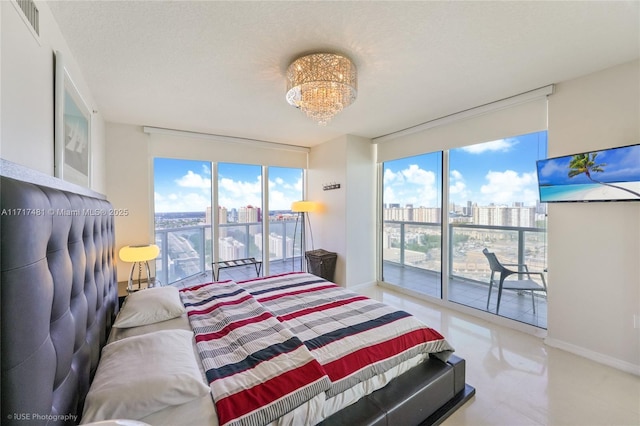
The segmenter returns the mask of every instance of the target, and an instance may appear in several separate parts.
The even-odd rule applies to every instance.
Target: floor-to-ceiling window
[[[155,240],[160,249],[159,261],[156,261],[156,275],[164,285],[205,271],[211,260],[211,176],[211,162],[164,158],[154,158],[154,206]]]
[[[520,136],[384,162],[382,169],[382,201],[383,226],[381,238],[382,276],[383,281],[409,291],[450,301],[496,314],[497,289],[494,285],[490,300],[489,293],[490,267],[482,251],[486,247],[507,264],[526,264],[529,270],[546,274],[546,207],[539,202],[536,174],[536,160],[546,157],[547,131],[541,131]],[[530,292],[503,291],[499,315],[546,329],[546,293],[538,292],[532,300]],[[441,223],[443,198],[448,200],[445,223]],[[444,177],[439,171],[446,169],[448,186],[443,194]],[[442,265],[448,265],[448,272],[442,275]]]
[[[263,219],[262,202],[262,166],[228,163],[218,163],[218,213],[219,223],[218,246],[218,260],[231,260],[252,257],[262,260],[262,223]]]
[[[269,274],[278,273],[288,271],[300,270],[300,237],[301,223],[296,224],[297,214],[291,212],[292,203],[303,199],[303,170],[299,168],[269,167],[268,172],[269,183],[268,187],[269,197],[269,232],[267,240],[269,248]]]
[[[156,266],[158,278],[166,285],[197,274],[211,273],[214,259],[221,261],[241,259],[251,257],[264,262],[262,272],[279,273],[299,269],[299,255],[295,258],[294,247],[297,216],[291,212],[291,202],[303,199],[303,170],[299,168],[273,167],[248,164],[218,163],[167,158],[154,158],[154,187],[155,239],[161,250]],[[251,265],[245,268],[223,269],[219,279],[244,279],[255,274],[255,268]],[[264,217],[263,206],[263,197],[268,197],[268,214]],[[263,185],[263,176],[268,176],[268,185]],[[218,243],[214,248],[214,238]]]
[[[526,264],[529,271],[546,272],[546,207],[539,200],[536,172],[536,160],[546,157],[547,143],[547,131],[532,133],[449,150],[449,263],[448,300],[540,327],[546,328],[546,293],[537,291],[532,301],[530,292],[506,291],[502,293],[500,310],[497,311],[498,292],[495,285],[490,296],[488,284],[491,274],[488,261],[481,251],[485,248],[494,253],[503,264]],[[510,269],[520,270],[516,265]]]
[[[396,284],[416,292],[440,298],[441,294],[442,202],[442,152],[437,152],[385,162],[383,166],[383,199],[382,274],[385,282]]]

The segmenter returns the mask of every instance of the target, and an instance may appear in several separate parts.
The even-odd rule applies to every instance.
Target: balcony
[[[491,272],[482,250],[485,246],[495,252],[503,263],[526,263],[531,271],[546,271],[546,229],[460,224],[453,223],[448,226],[449,241],[448,300],[476,309],[487,310],[488,284]],[[435,223],[385,221],[383,236],[383,281],[392,285],[411,292],[438,298],[442,298],[441,275],[442,266],[441,245],[441,224]],[[529,291],[523,294],[505,289],[502,296],[500,311],[501,316],[542,328],[546,328],[547,300],[545,294],[535,294],[536,310],[534,314]],[[494,286],[488,311],[495,314],[497,299],[497,290]]]
[[[170,284],[194,276],[207,274],[211,277],[212,251],[212,236],[210,223],[176,228],[156,229],[155,234],[156,243],[160,248],[160,253],[156,263],[156,275],[163,284]],[[262,260],[262,223],[236,223],[220,224],[219,229],[218,247],[220,260],[230,260],[251,257]],[[300,226],[296,226],[295,220],[286,220],[282,221],[269,221],[270,235],[268,239],[269,246],[271,274],[294,269],[300,270]],[[239,279],[234,275],[242,275],[244,267],[222,270],[220,279]]]

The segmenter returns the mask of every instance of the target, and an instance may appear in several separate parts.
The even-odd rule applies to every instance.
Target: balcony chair
[[[487,258],[490,265],[491,273],[487,303],[487,312],[489,309],[489,304],[494,283],[498,286],[498,297],[497,301],[496,314],[499,313],[501,298],[503,289],[522,291],[531,291],[533,310],[535,314],[535,307],[534,292],[538,291],[547,292],[546,282],[542,272],[530,272],[526,264],[501,264],[496,257],[495,253],[489,252],[487,248],[483,248],[483,253]],[[520,276],[526,275],[529,279],[506,280],[504,279],[513,274]],[[541,277],[542,285],[531,279],[531,275],[537,275]],[[521,266],[525,271],[516,271],[506,268],[506,266],[517,266],[520,270]],[[494,279],[495,273],[500,273],[498,282]]]

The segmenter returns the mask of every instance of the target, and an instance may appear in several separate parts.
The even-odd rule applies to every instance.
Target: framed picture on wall
[[[55,56],[55,103],[54,132],[55,154],[54,173],[56,177],[89,188],[91,184],[91,124],[92,114],[73,81],[65,65],[63,54],[58,51]]]

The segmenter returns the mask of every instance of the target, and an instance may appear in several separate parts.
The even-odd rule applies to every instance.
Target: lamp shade
[[[147,245],[135,245],[125,246],[120,249],[119,254],[120,259],[125,262],[141,262],[155,259],[158,255],[160,251],[159,247],[154,244],[149,244]]]
[[[313,212],[317,210],[318,204],[318,203],[311,201],[297,201],[292,203],[291,210],[294,212]]]

